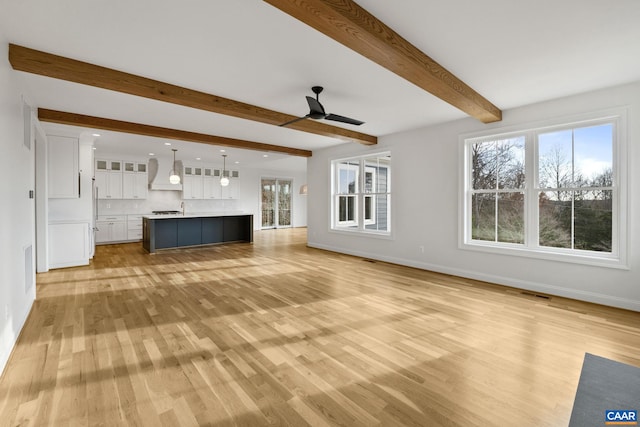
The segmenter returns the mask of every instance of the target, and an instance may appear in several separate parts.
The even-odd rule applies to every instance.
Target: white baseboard
[[[8,323],[0,333],[0,379],[3,374],[9,359],[14,349],[18,339],[33,306],[35,300],[31,300],[25,312],[24,312],[19,320],[19,327],[16,329],[12,327],[12,323]],[[1,342],[5,339],[9,341],[8,346]],[[17,329],[17,333],[13,331]]]
[[[448,267],[439,265],[376,254],[363,251],[353,251],[312,242],[308,242],[307,246],[314,248],[392,263],[405,266],[466,278],[478,280],[525,290],[553,295],[583,301],[640,312],[640,301],[625,299],[603,294],[564,288],[552,285],[522,280],[491,274],[480,273],[469,270]]]

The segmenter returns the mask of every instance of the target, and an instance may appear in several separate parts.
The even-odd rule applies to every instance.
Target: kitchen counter
[[[181,214],[183,213],[175,214],[161,214],[157,215],[151,214],[147,215],[143,215],[143,218],[154,219],[159,219],[192,218],[214,217],[237,216],[247,215],[241,212],[222,212],[218,213],[214,212],[206,212],[202,213],[189,213]]]
[[[198,246],[236,242],[253,242],[253,214],[227,213],[198,213],[171,215],[143,215],[143,248],[150,253],[154,253],[158,250],[163,249]]]

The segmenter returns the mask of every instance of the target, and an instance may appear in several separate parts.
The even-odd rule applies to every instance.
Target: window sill
[[[487,243],[473,241],[472,243],[463,243],[458,247],[461,249],[495,254],[547,260],[552,261],[570,263],[625,270],[630,270],[628,264],[619,258],[612,255],[595,256],[585,251],[584,254],[578,252],[570,253],[564,250],[551,248],[547,249],[535,249],[523,247],[518,245],[502,246],[498,246]]]
[[[364,237],[368,237],[386,240],[393,240],[393,236],[392,233],[384,233],[372,231],[352,230],[330,228],[329,231],[331,233],[346,235]]]

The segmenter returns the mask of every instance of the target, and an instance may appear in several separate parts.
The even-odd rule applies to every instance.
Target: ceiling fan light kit
[[[306,98],[310,111],[307,115],[292,120],[284,123],[278,126],[283,127],[296,122],[309,118],[316,120],[321,120],[321,119],[340,122],[358,126],[363,124],[364,122],[359,120],[335,114],[327,114],[323,106],[319,101],[319,94],[323,91],[323,87],[319,86],[314,86],[310,89],[316,94],[316,98],[306,96]]]

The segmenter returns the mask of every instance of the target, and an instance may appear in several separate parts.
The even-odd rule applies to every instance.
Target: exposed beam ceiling
[[[425,54],[367,11],[351,0],[263,0],[355,51],[477,119],[485,123],[501,121],[502,111],[435,61]]]
[[[274,125],[278,125],[297,118],[291,115],[240,102],[163,82],[88,63],[36,50],[9,43],[9,60],[13,68],[17,70],[46,76],[156,100]],[[367,145],[377,144],[377,137],[322,123],[312,120],[303,120],[287,126],[288,128],[340,139],[349,142],[356,142]]]
[[[296,156],[309,157],[313,155],[311,151],[280,146],[211,135],[141,124],[71,113],[38,108],[38,117],[41,121],[61,124],[128,133],[169,139],[194,142],[220,146],[232,147],[252,150],[284,153]]]

